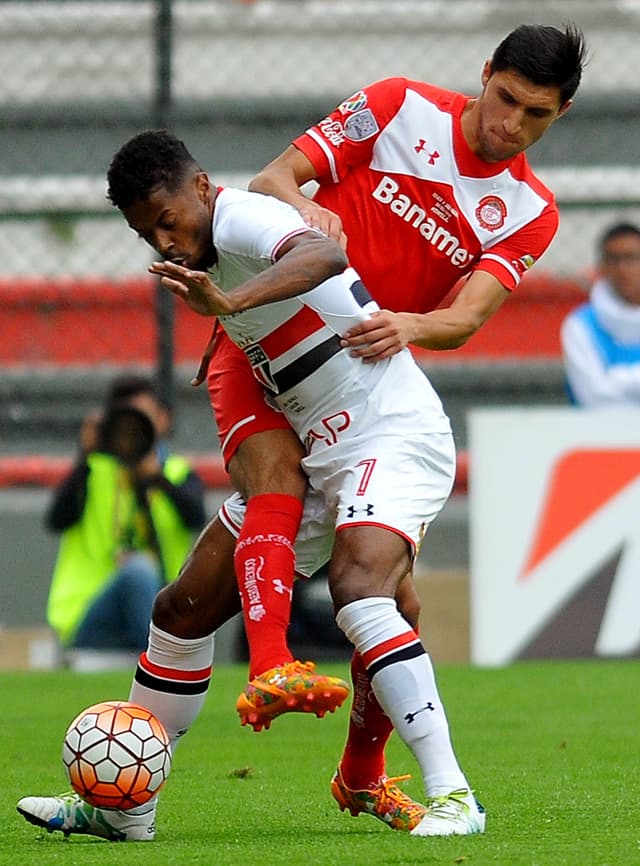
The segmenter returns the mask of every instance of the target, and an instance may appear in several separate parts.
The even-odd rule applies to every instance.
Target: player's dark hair
[[[640,227],[634,223],[626,222],[619,222],[612,225],[604,231],[601,237],[599,245],[601,255],[604,256],[606,248],[609,242],[620,237],[630,235],[640,238]]]
[[[190,172],[202,170],[181,140],[167,130],[146,130],[136,135],[124,144],[114,155],[107,172],[108,190],[107,195],[112,204],[121,210],[130,207],[135,201],[145,201],[155,189],[164,188],[171,192],[176,191]]]
[[[521,25],[508,34],[495,50],[491,62],[492,73],[512,69],[536,85],[555,86],[559,87],[561,105],[572,98],[580,83],[583,68],[587,61],[587,49],[585,37],[580,29],[572,24],[565,24],[562,29],[551,26],[539,25]]]

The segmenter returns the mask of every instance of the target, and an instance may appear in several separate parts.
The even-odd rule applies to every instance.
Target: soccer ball
[[[170,772],[171,752],[168,734],[158,719],[148,710],[136,704],[123,701],[108,701],[88,707],[72,721],[65,735],[62,757],[71,785],[78,795],[95,807],[125,810],[146,803],[160,790]]]

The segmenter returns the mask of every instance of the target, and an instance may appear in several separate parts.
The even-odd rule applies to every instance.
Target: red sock
[[[353,686],[352,705],[347,740],[340,764],[340,769],[345,784],[351,789],[363,789],[385,774],[385,762],[384,749],[393,729],[393,725],[380,706],[371,688],[371,684],[360,653],[354,652],[351,664],[351,675]]]
[[[289,624],[295,565],[294,542],[302,516],[302,502],[293,496],[281,494],[263,494],[249,498],[243,526],[234,553],[235,569],[242,601],[244,621],[250,656],[249,673],[250,679],[275,666],[283,664],[294,659],[287,645],[287,632]]]

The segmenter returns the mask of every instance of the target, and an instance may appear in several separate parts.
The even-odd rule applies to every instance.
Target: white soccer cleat
[[[426,813],[418,825],[409,833],[413,836],[434,836],[467,835],[484,832],[486,820],[485,810],[473,797],[469,790],[457,790],[443,796],[432,798],[428,803]]]
[[[83,800],[74,792],[51,797],[37,797],[31,796],[23,798],[17,803],[17,810],[27,821],[46,830],[50,833],[59,830],[67,837],[71,834],[82,834],[95,836],[112,841],[152,841],[155,835],[155,823],[156,801],[152,802],[147,810],[140,814],[115,810],[106,810],[94,807]]]

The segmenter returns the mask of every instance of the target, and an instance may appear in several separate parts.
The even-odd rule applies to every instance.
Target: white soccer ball
[[[171,750],[168,734],[158,719],[144,707],[126,701],[108,701],[88,707],[72,721],[65,735],[62,757],[71,785],[78,795],[94,806],[107,809],[127,809],[144,804],[159,792],[169,773],[171,764]]]

